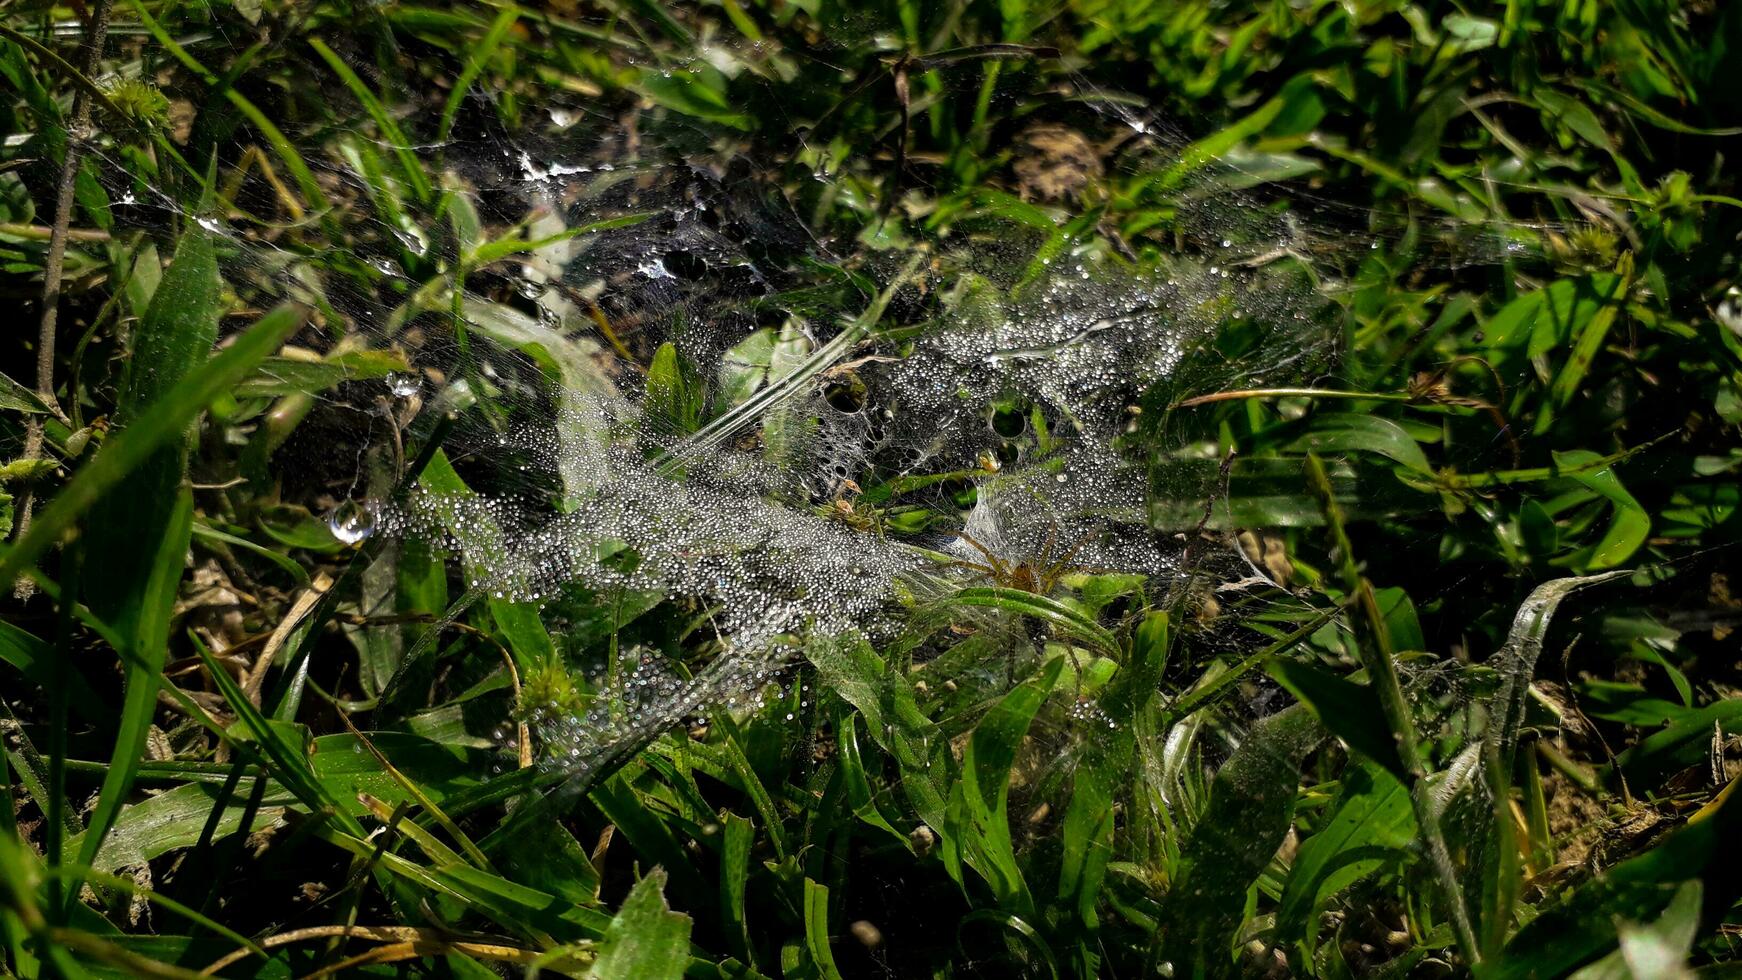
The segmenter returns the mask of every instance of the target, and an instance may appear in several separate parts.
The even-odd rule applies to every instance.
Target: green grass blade
[[[1087,642],[1103,655],[1118,657],[1121,648],[1113,635],[1079,610],[1052,598],[1017,589],[993,587],[973,587],[960,590],[941,600],[943,604],[996,608],[1042,620]]]
[[[829,888],[807,878],[804,882],[804,927],[806,943],[805,947],[816,976],[823,980],[843,980],[833,958],[828,933]]]
[[[1314,453],[1306,456],[1306,477],[1310,488],[1319,496],[1329,534],[1330,551],[1339,561],[1338,573],[1343,586],[1355,601],[1354,629],[1362,662],[1397,751],[1398,759],[1407,776],[1416,815],[1432,866],[1450,907],[1452,928],[1460,946],[1473,965],[1482,963],[1484,948],[1478,939],[1472,915],[1439,818],[1439,804],[1432,796],[1424,757],[1419,748],[1413,712],[1400,684],[1386,622],[1370,582],[1360,574],[1341,513],[1323,464]]]
[[[389,141],[418,200],[429,201],[433,195],[431,184],[421,164],[410,148],[411,143],[381,102],[356,74],[333,50],[317,37],[309,37],[308,43],[334,71],[375,121],[383,136]]]
[[[455,117],[463,100],[497,48],[518,19],[518,11],[512,7],[507,7],[498,14],[481,40],[472,48],[464,69],[454,83],[443,110],[438,128],[437,142],[446,142],[449,138]]]
[[[10,665],[34,683],[46,689],[52,688],[58,681],[54,660],[56,653],[53,646],[11,623],[0,622],[0,661]],[[107,722],[110,713],[82,674],[66,672],[64,682],[71,705],[87,720],[93,722]]]
[[[746,888],[749,875],[751,848],[754,842],[754,826],[750,820],[726,811],[722,816],[722,832],[719,903],[727,943],[735,954],[754,967],[755,960],[747,919]]]
[[[679,980],[689,962],[688,940],[691,929],[690,917],[670,911],[662,894],[667,875],[656,868],[634,886],[599,943],[599,954],[588,976],[597,980]]]
[[[110,765],[103,780],[76,863],[91,866],[106,834],[113,824],[132,785],[155,710],[159,677],[166,657],[171,613],[181,577],[192,520],[193,502],[191,493],[183,489],[175,498],[156,559],[140,593],[141,609],[125,642],[138,659],[128,661],[122,711]]]
[[[214,75],[170,36],[139,0],[133,0],[133,7],[158,43],[197,77],[209,85],[223,85],[222,91],[226,99],[259,130],[288,169],[311,207],[322,212],[330,211],[330,204],[314,175],[295,146],[269,117],[243,95]]]
[[[943,847],[945,863],[973,867],[991,887],[1001,907],[1025,917],[1033,915],[1034,901],[1016,858],[1007,809],[1010,774],[1028,730],[1062,673],[1064,657],[1053,657],[1042,671],[1004,696],[976,726],[962,758],[962,778],[953,789],[946,814]]]

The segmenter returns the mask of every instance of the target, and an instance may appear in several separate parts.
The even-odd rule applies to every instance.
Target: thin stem
[[[0,235],[38,241],[51,240],[55,229],[47,226],[0,222]],[[110,241],[112,237],[109,232],[99,229],[69,229],[64,232],[68,241],[105,242]]]
[[[108,102],[104,94],[93,86],[80,86],[75,95],[73,121],[67,130],[55,210],[45,261],[37,350],[36,391],[45,404],[55,404],[54,379],[55,346],[62,278],[82,142],[88,135],[93,97]],[[100,66],[113,0],[98,0],[84,42],[84,69],[81,79],[95,77]],[[27,419],[23,460],[32,461],[40,458],[44,440],[43,421],[34,414]],[[15,541],[22,540],[30,527],[33,513],[35,486],[27,483],[18,502]],[[34,581],[22,575],[14,585],[14,595],[20,600],[28,599],[34,592]],[[47,52],[57,62],[59,57]]]
[[[1326,470],[1316,455],[1308,453],[1305,466],[1307,482],[1321,502],[1331,540],[1331,550],[1343,586],[1360,610],[1351,620],[1357,635],[1357,646],[1369,678],[1369,685],[1379,702],[1409,780],[1411,802],[1433,868],[1449,903],[1453,932],[1473,968],[1482,963],[1482,952],[1428,781],[1428,774],[1416,736],[1413,713],[1400,684],[1386,623],[1370,581],[1360,574]]]
[[[1174,403],[1171,408],[1187,408],[1212,403],[1236,400],[1299,397],[1406,402],[1411,400],[1410,396],[1397,393],[1372,393],[1310,388],[1276,388],[1272,389],[1253,389],[1219,392],[1190,398]]]

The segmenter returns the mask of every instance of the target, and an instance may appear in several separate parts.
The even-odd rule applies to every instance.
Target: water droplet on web
[[[548,289],[548,284],[544,282],[527,277],[518,277],[513,280],[514,288],[519,295],[527,299],[536,299],[543,295]]]
[[[347,500],[336,507],[329,517],[329,528],[334,537],[346,545],[355,544],[369,537],[375,530],[380,510],[379,504],[372,500],[359,501]]]
[[[422,256],[426,254],[428,249],[428,243],[421,233],[413,229],[394,229],[393,233],[402,246],[415,255]]]
[[[415,374],[392,372],[385,376],[385,382],[389,390],[396,398],[408,398],[418,394],[421,389],[422,382]]]

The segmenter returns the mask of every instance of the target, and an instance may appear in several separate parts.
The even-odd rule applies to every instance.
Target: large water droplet
[[[355,544],[369,537],[375,530],[379,513],[379,504],[372,500],[357,501],[347,500],[338,505],[329,517],[329,528],[334,537],[346,545]]]
[[[416,395],[421,391],[422,382],[415,374],[407,373],[390,372],[385,377],[386,385],[394,396],[400,398],[408,398]]]

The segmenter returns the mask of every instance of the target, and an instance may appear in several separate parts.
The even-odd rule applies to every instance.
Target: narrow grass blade
[[[518,19],[518,11],[511,6],[502,10],[492,23],[482,39],[472,48],[464,69],[454,83],[440,118],[437,136],[438,142],[447,142],[456,116],[463,100],[497,48]]]
[[[411,143],[381,102],[348,65],[318,37],[309,37],[308,43],[332,69],[373,118],[385,138],[389,140],[418,201],[428,201],[433,195],[432,188],[422,166],[410,149]]]
[[[1207,808],[1181,850],[1178,868],[1162,909],[1163,956],[1172,963],[1174,977],[1226,976],[1247,891],[1282,843],[1293,818],[1302,761],[1323,738],[1323,731],[1307,711],[1295,706],[1260,722],[1249,732],[1234,755],[1216,772]]]
[[[1048,597],[1016,589],[989,587],[974,587],[960,590],[943,600],[944,604],[995,608],[1040,619],[1087,642],[1102,654],[1113,657],[1120,656],[1120,646],[1113,635],[1080,611]]]
[[[804,926],[807,951],[816,976],[823,980],[843,980],[833,958],[828,935],[828,914],[829,888],[807,878],[804,882]]]
[[[92,865],[105,836],[117,817],[133,782],[156,707],[159,677],[166,656],[170,617],[185,560],[186,544],[191,531],[193,503],[191,494],[185,490],[178,494],[162,540],[162,547],[141,592],[141,611],[124,641],[137,658],[128,660],[123,706],[112,756],[76,860],[79,865]]]

